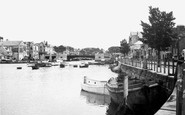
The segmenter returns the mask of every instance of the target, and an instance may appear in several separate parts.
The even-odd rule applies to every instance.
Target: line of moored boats
[[[36,70],[40,68],[41,67],[45,67],[60,66],[58,67],[63,68],[67,66],[73,66],[75,68],[79,68],[77,67],[82,68],[88,68],[90,64],[91,65],[106,65],[101,62],[91,61],[78,61],[75,63],[76,62],[60,61],[51,62],[47,61],[36,61],[34,62],[27,63],[27,66],[32,68],[32,70]],[[17,69],[22,69],[22,67],[17,67]]]

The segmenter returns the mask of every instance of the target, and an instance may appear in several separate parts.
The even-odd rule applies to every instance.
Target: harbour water
[[[97,103],[89,100],[88,94],[81,93],[81,82],[83,81],[83,77],[86,76],[96,79],[107,80],[111,77],[117,76],[108,69],[108,66],[101,66],[91,65],[87,68],[75,68],[72,66],[66,66],[65,68],[61,68],[57,66],[42,68],[37,69],[39,70],[33,70],[25,64],[0,64],[0,115],[96,115],[94,114],[101,115],[105,115],[106,113],[107,104],[104,104],[101,99]],[[22,69],[17,69],[17,67],[22,67]]]
[[[40,68],[37,70],[33,70],[25,64],[0,64],[0,115],[112,115],[108,112],[115,108],[110,105],[110,97],[106,96],[88,93],[81,90],[81,82],[83,81],[83,77],[87,76],[93,79],[102,80],[107,80],[112,77],[116,77],[117,75],[109,70],[107,66],[103,66],[91,65],[87,68],[75,68],[69,65],[64,68],[60,68],[59,66],[48,67],[44,68]],[[161,110],[155,115],[165,115],[166,110]],[[167,115],[175,115],[173,110]],[[22,69],[17,69],[17,67],[22,67]],[[173,102],[174,104],[174,97]]]

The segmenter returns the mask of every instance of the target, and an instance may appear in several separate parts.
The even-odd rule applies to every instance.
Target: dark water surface
[[[112,73],[108,68],[108,66],[97,66],[93,65],[88,68],[74,68],[71,66],[67,66],[64,68],[59,68],[59,66],[55,66],[47,68],[41,68],[38,70],[33,70],[25,64],[0,64],[0,109],[1,115],[106,115],[107,103],[103,96],[92,95],[85,92],[81,92],[81,83],[83,79],[83,76],[87,76],[94,79],[108,80],[111,77],[116,77],[116,74]],[[22,67],[21,71],[17,69],[18,66]]]

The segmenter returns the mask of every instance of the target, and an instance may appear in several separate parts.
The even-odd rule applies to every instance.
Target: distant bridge
[[[77,59],[75,60],[82,59],[95,59],[95,55],[67,55],[67,60],[70,61],[70,60],[74,60]]]

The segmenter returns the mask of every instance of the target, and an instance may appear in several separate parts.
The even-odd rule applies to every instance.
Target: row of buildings
[[[2,36],[1,38],[0,36],[0,60],[6,60],[17,61],[40,60],[48,60],[52,61],[60,59],[65,60],[67,60],[67,55],[83,55],[83,53],[81,53],[79,49],[70,50],[67,46],[66,49],[66,50],[60,53],[55,52],[54,47],[46,42],[46,41],[38,43],[31,42],[17,41],[3,40]],[[108,60],[112,57],[110,55],[106,53],[107,54],[101,53],[96,53],[95,56],[95,60]],[[86,55],[88,55],[87,53]]]
[[[146,56],[146,58],[153,57],[157,57],[157,55],[156,50],[153,49],[142,43],[139,39],[142,38],[142,34],[139,32],[131,32],[130,34],[128,43],[130,47],[130,52],[128,56],[128,57],[133,58],[143,58],[143,56]],[[185,49],[185,27],[184,25],[180,25],[173,29],[178,33],[179,38],[177,42],[179,43],[175,43],[170,47],[169,47],[167,51],[161,51],[160,54],[160,58],[163,59],[168,57],[177,56],[178,52],[179,49],[179,53],[182,52],[183,49]],[[123,42],[122,40],[121,42]]]
[[[41,60],[47,58],[49,59],[50,55],[55,55],[56,53],[51,45],[46,42],[46,41],[38,43],[30,42],[19,41],[15,41],[3,40],[2,36],[1,38],[0,36],[0,59],[7,59],[20,61],[21,60],[36,60],[40,59]]]

